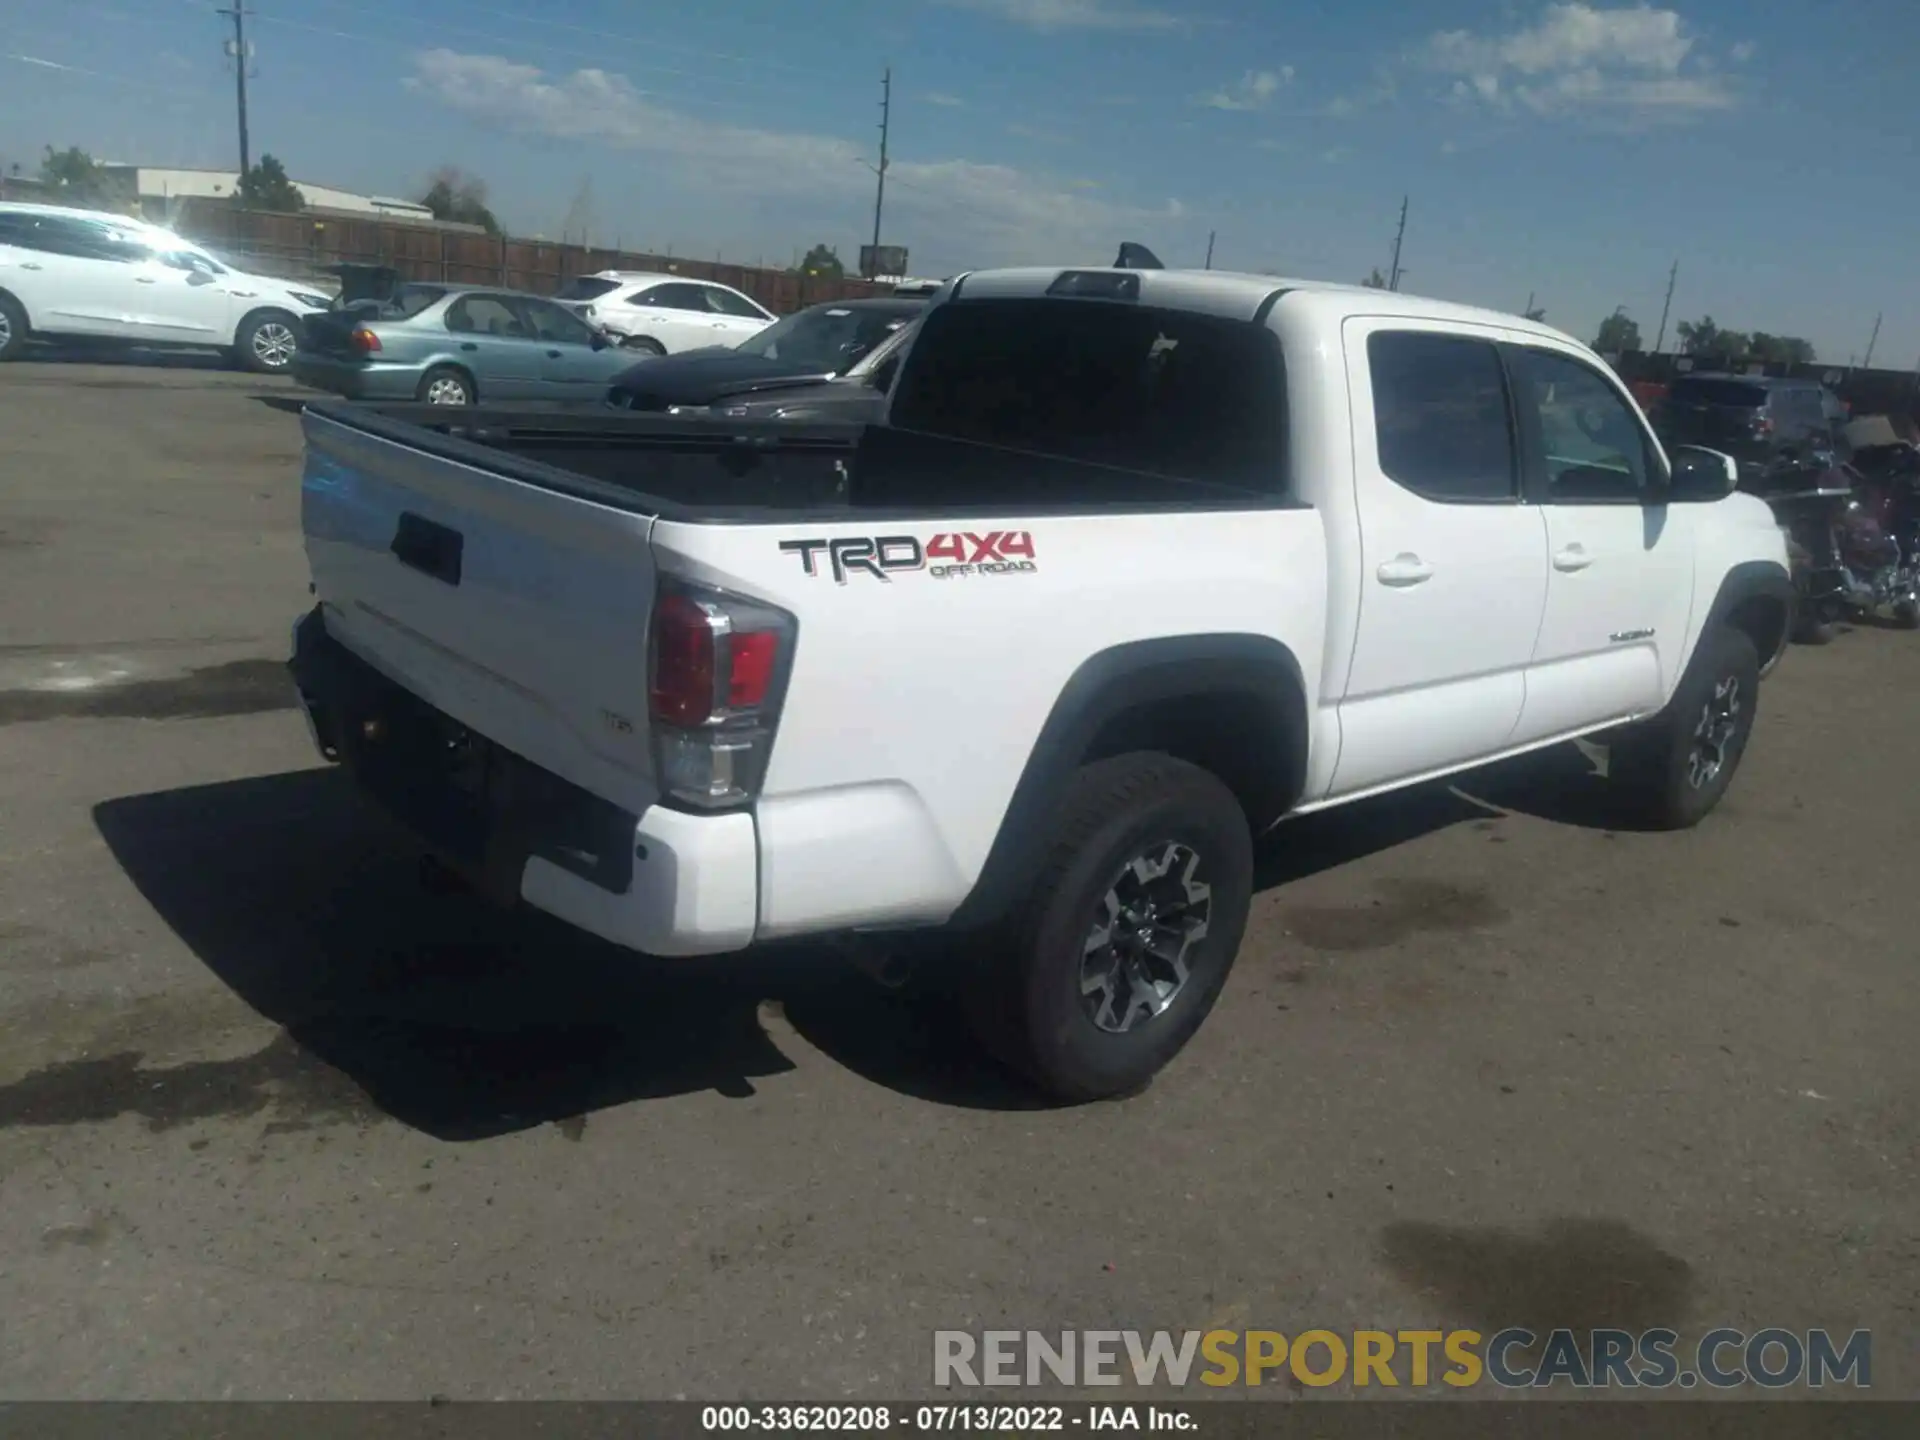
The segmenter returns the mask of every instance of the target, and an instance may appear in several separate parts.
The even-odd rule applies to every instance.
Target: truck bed
[[[686,522],[767,522],[793,518],[907,518],[931,510],[957,517],[1003,513],[1011,508],[1028,515],[1297,507],[1287,495],[1171,478],[1142,470],[1038,455],[883,426],[822,422],[757,421],[481,406],[457,411],[423,404],[372,405],[323,401],[308,405],[309,414],[402,446],[629,513]]]

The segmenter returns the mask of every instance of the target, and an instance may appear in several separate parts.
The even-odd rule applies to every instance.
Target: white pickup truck
[[[1665,826],[1693,825],[1724,795],[1751,732],[1759,678],[1779,658],[1792,617],[1786,543],[1764,503],[1735,492],[1731,461],[1710,451],[1664,453],[1626,389],[1588,349],[1538,323],[1387,292],[1210,272],[1022,269],[956,276],[933,301],[894,381],[888,423],[864,428],[316,404],[305,412],[304,526],[318,606],[296,626],[293,668],[317,742],[439,854],[487,888],[639,952],[698,957],[790,937],[938,935],[990,1046],[1055,1097],[1086,1100],[1139,1087],[1183,1047],[1221,993],[1249,916],[1255,838],[1281,820],[1584,735],[1611,742],[1610,772]]]

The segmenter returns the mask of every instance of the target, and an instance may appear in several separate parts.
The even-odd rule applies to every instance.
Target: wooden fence
[[[785,270],[493,236],[478,232],[381,219],[243,210],[224,200],[184,201],[174,222],[177,232],[265,269],[292,274],[316,274],[329,265],[351,263],[389,265],[409,280],[492,285],[548,295],[576,276],[608,269],[668,273],[726,284],[745,293],[775,313],[784,314],[818,302],[886,294],[888,288],[859,280],[809,276]]]

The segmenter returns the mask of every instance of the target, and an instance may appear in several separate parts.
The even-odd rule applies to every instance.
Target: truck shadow
[[[977,1049],[952,1003],[883,993],[821,946],[786,945],[735,957],[666,961],[633,955],[528,910],[503,913],[464,893],[441,894],[421,885],[416,851],[365,806],[339,771],[315,769],[110,800],[94,808],[95,826],[143,897],[216,976],[261,1015],[283,1027],[281,1041],[351,1082],[374,1111],[445,1140],[478,1140],[579,1117],[628,1102],[708,1091],[746,1099],[758,1081],[796,1068],[779,1043],[788,1031],[868,1081],[931,1103],[997,1111],[1041,1108],[1045,1103]],[[1290,883],[1452,826],[1521,808],[1580,824],[1589,799],[1577,763],[1537,760],[1291,822],[1261,843],[1256,880],[1262,889]],[[287,1073],[313,1078],[279,1049]]]
[[[363,1091],[372,1110],[441,1139],[477,1141],[635,1101],[708,1091],[742,1099],[755,1095],[754,1082],[795,1069],[775,1038],[785,1026],[857,1074],[908,1095],[967,1108],[1019,1109],[1038,1103],[973,1047],[955,1021],[884,994],[817,946],[774,947],[744,957],[669,961],[638,957],[527,910],[505,914],[464,893],[437,893],[421,885],[416,852],[365,806],[338,771],[310,770],[111,800],[92,812],[98,831],[145,899],[215,975],[258,1013],[285,1028],[283,1038]]]

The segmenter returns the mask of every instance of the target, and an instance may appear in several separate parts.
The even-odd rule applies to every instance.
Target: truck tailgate
[[[308,559],[329,634],[369,664],[480,736],[637,815],[656,799],[647,732],[647,628],[656,580],[649,536],[655,519],[441,454],[431,454],[310,410],[303,418],[306,446],[302,506]]]

